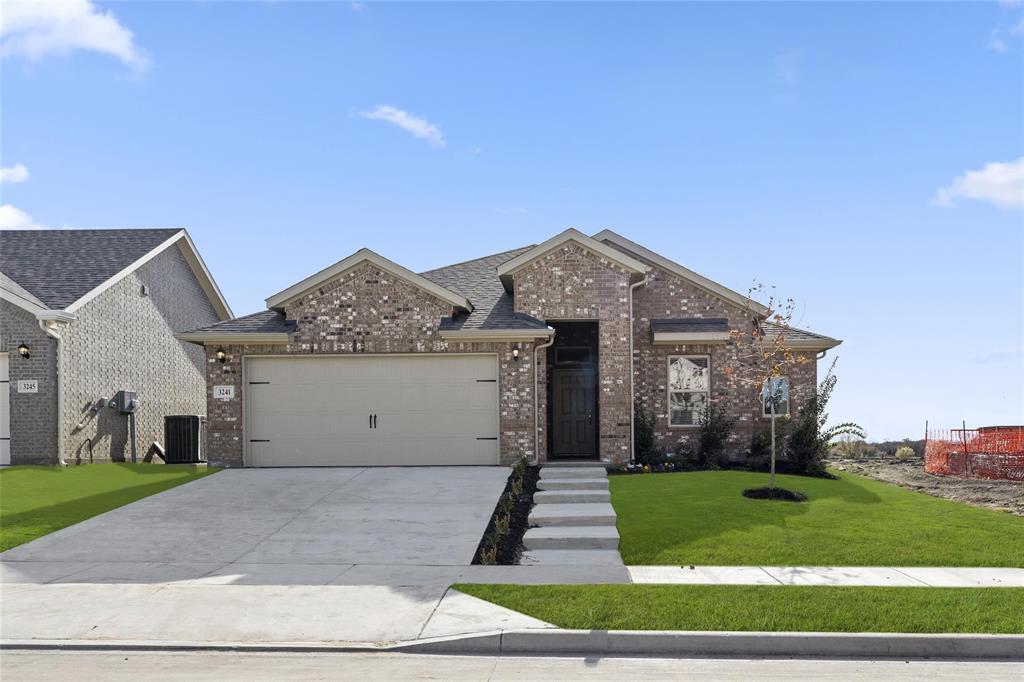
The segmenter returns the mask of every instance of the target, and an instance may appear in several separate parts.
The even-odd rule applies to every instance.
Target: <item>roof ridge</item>
[[[459,262],[420,272],[419,275],[425,275],[439,271],[488,259],[504,255],[515,252],[521,252],[533,248],[535,244],[525,246],[511,249]]]

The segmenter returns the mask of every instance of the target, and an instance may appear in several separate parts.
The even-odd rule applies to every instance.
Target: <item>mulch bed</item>
[[[517,565],[522,552],[522,539],[528,528],[528,517],[533,504],[533,496],[537,489],[537,484],[540,477],[540,466],[529,466],[524,473],[522,492],[513,498],[513,504],[510,513],[509,531],[498,539],[495,565]],[[477,565],[483,564],[482,553],[490,544],[489,540],[495,532],[495,520],[500,514],[500,501],[507,497],[512,497],[511,489],[511,480],[516,473],[512,472],[496,506],[473,559],[472,564]]]
[[[799,492],[777,487],[773,488],[766,487],[746,489],[742,492],[743,496],[752,499],[770,499],[797,502],[805,502],[808,500],[807,496]]]

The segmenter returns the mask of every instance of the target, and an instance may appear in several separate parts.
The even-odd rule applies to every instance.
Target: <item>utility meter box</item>
[[[111,406],[118,410],[121,414],[130,414],[137,411],[139,404],[137,393],[133,391],[120,390],[115,394],[111,402]]]

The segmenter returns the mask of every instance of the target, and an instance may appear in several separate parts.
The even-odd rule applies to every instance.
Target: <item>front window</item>
[[[772,417],[772,403],[774,400],[775,416],[788,416],[790,411],[789,392],[789,380],[785,377],[779,377],[768,380],[765,385],[762,396],[763,400],[763,415],[766,417]]]
[[[710,356],[671,356],[669,360],[669,425],[673,427],[693,426],[698,424],[701,415],[708,405],[710,381]]]

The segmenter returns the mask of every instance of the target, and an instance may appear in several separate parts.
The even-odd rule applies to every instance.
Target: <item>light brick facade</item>
[[[163,417],[170,414],[206,414],[203,349],[176,339],[173,335],[220,319],[179,249],[173,245],[76,310],[74,322],[55,326],[62,338],[64,409],[60,433],[64,441],[65,459],[69,464],[106,461],[124,461],[130,457],[127,417],[97,403],[99,398],[111,398],[118,389],[135,390],[141,402],[137,415],[137,440],[140,458],[152,442],[164,442]],[[55,464],[57,460],[58,409],[56,341],[44,334],[33,314],[0,300],[0,350],[10,352],[11,390],[11,464]],[[16,389],[18,379],[39,379],[39,393],[21,395]],[[15,351],[20,342],[31,348],[31,358],[25,361]]]

